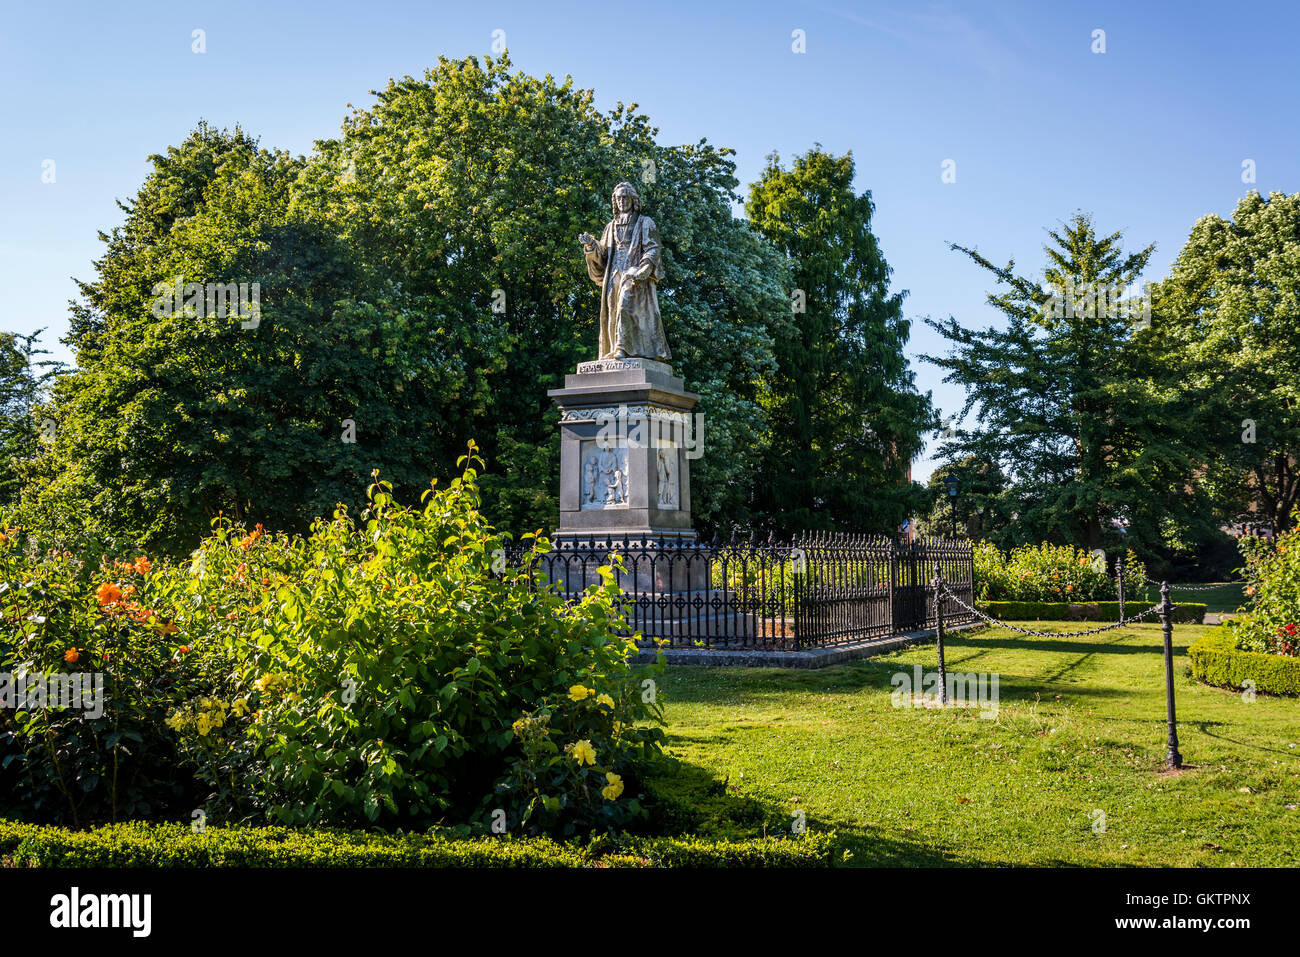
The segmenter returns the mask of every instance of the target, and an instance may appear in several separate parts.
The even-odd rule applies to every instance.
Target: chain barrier
[[[1229,585],[1244,585],[1248,583],[1244,581],[1237,581],[1217,584],[1197,585],[1170,585],[1171,591],[1187,591],[1194,592],[1211,591]],[[1163,584],[1144,576],[1144,580],[1149,584],[1158,588]]]
[[[991,625],[1034,637],[1077,637],[1097,634],[1123,627],[1159,612],[1161,606],[1157,604],[1138,614],[1101,627],[1079,631],[1061,632],[1043,632],[1024,629],[1014,626],[993,618],[966,603],[949,589],[940,577],[939,585],[944,595],[973,615]]]

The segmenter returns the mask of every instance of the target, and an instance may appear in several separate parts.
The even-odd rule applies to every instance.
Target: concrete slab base
[[[834,666],[890,652],[912,644],[933,641],[936,633],[933,629],[903,633],[886,638],[878,638],[849,644],[796,651],[769,651],[758,649],[717,650],[686,648],[664,649],[664,655],[669,666],[677,665],[707,667],[768,667],[816,669]],[[945,633],[958,632],[986,627],[982,622],[945,627]],[[654,663],[655,650],[643,649],[634,660],[638,663]]]

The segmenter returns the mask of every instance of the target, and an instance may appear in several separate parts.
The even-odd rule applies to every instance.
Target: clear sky
[[[0,278],[4,284],[2,330],[48,329],[43,340],[59,359],[72,358],[56,340],[67,330],[67,304],[103,249],[96,235],[122,221],[114,200],[131,197],[147,173],[147,156],[183,139],[201,118],[217,126],[240,124],[267,145],[306,154],[316,139],[335,136],[349,104],[368,105],[389,76],[418,75],[438,57],[491,53],[494,30],[502,30],[515,66],[531,74],[567,75],[597,91],[598,106],[636,101],[660,129],[665,144],[708,140],[736,149],[742,188],[757,176],[769,151],[787,158],[816,144],[856,156],[858,190],[871,190],[878,208],[874,227],[914,326],[910,354],[943,349],[919,317],[952,315],[967,324],[998,321],[983,301],[988,277],[946,243],[973,245],[999,263],[1014,258],[1025,272],[1042,274],[1044,231],[1080,209],[1093,213],[1101,231],[1124,230],[1129,247],[1157,243],[1149,279],[1161,278],[1199,215],[1229,215],[1245,190],[1300,190],[1300,71],[1296,54],[1300,4],[1293,0],[1243,2],[849,2],[467,3],[313,0],[309,2],[86,2],[7,3],[1,22]],[[964,396],[931,366],[917,363],[918,381],[946,414],[959,410]],[[1254,159],[1257,183],[1242,183],[1242,163]],[[943,161],[955,161],[956,183],[942,182]],[[192,52],[195,29],[205,30],[206,53]],[[792,52],[794,30],[805,31],[806,53]],[[1095,30],[1105,30],[1105,53],[1093,53]],[[923,459],[915,472],[924,479],[932,465]],[[42,180],[53,159],[54,183]]]

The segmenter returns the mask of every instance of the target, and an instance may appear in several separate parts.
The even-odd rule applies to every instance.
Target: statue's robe
[[[657,297],[656,283],[664,277],[658,233],[653,219],[638,214],[624,230],[628,241],[620,246],[617,233],[618,217],[608,223],[595,247],[585,254],[590,279],[601,285],[601,296],[599,358],[636,357],[668,361],[671,355],[664,333]],[[634,281],[631,274],[643,274],[644,278]]]

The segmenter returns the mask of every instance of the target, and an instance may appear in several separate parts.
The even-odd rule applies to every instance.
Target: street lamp
[[[950,502],[952,513],[952,536],[955,540],[957,536],[956,527],[956,499],[958,494],[960,482],[959,478],[954,474],[950,473],[943,480],[946,487]]]

